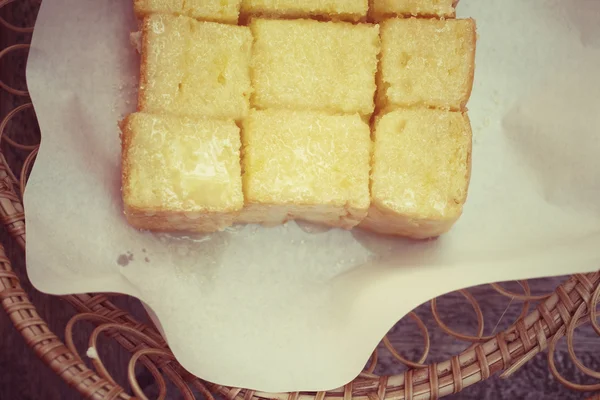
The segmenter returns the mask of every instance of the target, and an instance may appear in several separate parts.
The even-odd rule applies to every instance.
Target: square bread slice
[[[209,232],[221,230],[231,225],[243,204],[240,159],[240,131],[236,124],[231,121],[153,115],[145,113],[130,114],[121,124],[122,136],[122,183],[125,214],[130,224],[136,228],[157,231],[176,231]]]
[[[281,224],[288,220],[299,219],[349,229],[356,225],[364,218],[369,207],[369,177],[371,144],[369,127],[358,114],[339,116],[328,115],[324,113],[307,111],[274,110],[254,111],[243,121],[242,138],[243,187],[246,205],[238,221],[244,223],[261,223],[267,225]]]
[[[404,17],[416,16],[423,17],[448,18],[455,18],[455,7],[457,0],[371,0],[370,11],[370,15],[374,20],[379,21],[399,16]]]
[[[378,25],[361,24],[355,25],[344,22],[322,22],[311,20],[277,20],[253,19],[250,25],[255,38],[252,63],[252,76],[254,91],[252,98],[252,106],[261,109],[271,108],[280,109],[314,110],[332,113],[358,113],[364,116],[372,114],[374,108],[375,78],[380,42]]]
[[[192,117],[207,117],[239,120],[248,113],[251,90],[249,64],[251,56],[252,36],[249,28],[208,22],[200,22],[187,17],[162,14],[152,14],[144,19],[142,34],[142,52],[140,86],[138,105],[139,111],[169,114]]]
[[[435,237],[447,232],[460,217],[466,199],[470,179],[472,136],[468,115],[464,113],[424,109],[400,109],[377,118],[375,125],[371,181],[371,206],[367,217],[360,226],[379,233],[403,236],[418,239]]]
[[[368,11],[368,0],[306,0],[302,1],[294,0],[243,0],[241,8],[242,15],[246,17],[251,16],[276,17],[295,18],[317,18],[331,20],[339,20],[357,22],[366,19]]]
[[[144,16],[155,13],[169,13],[182,15],[202,20],[237,24],[242,0],[134,0],[134,7],[135,11],[138,16]]]
[[[385,20],[381,27],[382,49],[380,69],[378,76],[378,108],[388,111],[398,107],[425,106],[458,111],[463,110],[470,96],[473,84],[475,60],[476,34],[475,22],[471,19],[453,20],[400,19]]]

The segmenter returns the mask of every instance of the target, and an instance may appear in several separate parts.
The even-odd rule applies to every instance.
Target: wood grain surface
[[[74,390],[68,387],[40,361],[26,345],[4,312],[0,312],[0,399],[5,400],[68,400],[81,398]],[[554,380],[548,370],[545,355],[540,355],[506,381],[494,377],[447,399],[536,399],[557,400],[584,399],[585,395],[567,390]],[[23,253],[0,226],[0,239],[32,300],[53,331],[64,340],[64,327],[74,312],[70,305],[59,298],[42,294],[31,287],[26,275]],[[499,295],[489,287],[480,287],[472,290],[484,310],[487,334],[503,329],[515,320],[520,311],[519,304]],[[429,305],[425,304],[416,310],[430,329],[432,344],[431,355],[427,362],[437,362],[447,359],[465,349],[468,345],[455,340],[437,328],[430,311]],[[477,329],[473,312],[460,295],[449,295],[439,302],[439,308],[447,324],[458,331],[473,334]],[[391,341],[402,354],[413,360],[419,359],[423,346],[422,339],[413,322],[404,319],[390,333]],[[128,355],[113,342],[106,338],[100,342],[100,356],[118,382],[128,387],[125,378]],[[577,336],[578,355],[587,366],[600,370],[600,341],[591,329],[584,328]],[[18,52],[0,62],[0,79],[14,87],[23,88],[25,80],[24,73],[26,59],[24,52]],[[33,113],[28,111],[19,116],[10,125],[6,133],[24,143],[36,142],[39,134]],[[22,25],[22,21],[33,21],[40,0],[20,1],[2,10],[2,15],[10,21]],[[556,356],[557,367],[567,377],[583,383],[590,383],[589,379],[582,378],[569,359],[565,347],[561,346]],[[380,374],[398,373],[403,370],[386,349],[380,352],[380,364],[376,372]],[[129,310],[139,319],[147,320],[143,310],[137,299],[115,296],[114,301],[120,306]],[[0,118],[5,116],[10,109],[29,100],[14,97],[0,89]],[[29,35],[12,33],[1,28],[0,49],[9,44],[29,42]],[[553,278],[532,282],[534,293],[551,292],[565,278]],[[83,355],[91,327],[83,325],[76,330],[76,342]],[[3,143],[2,148],[10,163],[18,166],[23,162],[25,154],[8,148]],[[144,371],[140,371],[139,380],[150,396],[155,392],[150,378]],[[168,399],[179,399],[178,395],[172,392]]]

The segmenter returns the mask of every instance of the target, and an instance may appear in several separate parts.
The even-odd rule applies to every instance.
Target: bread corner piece
[[[182,15],[202,20],[237,24],[242,0],[134,0],[134,7],[135,11],[138,16],[145,16],[154,13],[169,13]]]
[[[240,120],[248,113],[251,92],[250,73],[250,60],[253,37],[248,27],[198,21],[187,17],[164,14],[151,14],[144,19],[142,30],[142,53],[138,110],[151,113],[165,113],[190,117],[205,117]]]
[[[295,20],[273,20],[253,18],[250,25],[255,40],[253,48],[252,71],[254,90],[251,100],[253,107],[261,109],[268,108],[302,110],[315,110],[328,112],[332,114],[341,113],[351,114],[358,113],[364,116],[369,116],[373,113],[376,84],[377,59],[380,48],[379,25],[353,24],[345,22],[325,22],[305,19]]]
[[[375,21],[380,21],[398,16],[403,17],[408,17],[413,16],[418,17],[451,18],[455,18],[455,7],[458,0],[371,0],[370,15]]]
[[[473,19],[456,20],[410,19],[395,18],[383,22],[381,26],[382,47],[378,85],[377,103],[380,110],[391,110],[398,107],[411,107],[416,106],[431,107],[459,111],[464,109],[470,97],[474,78],[476,39],[476,27]]]
[[[358,224],[366,215],[369,205],[369,176],[371,143],[369,127],[358,114],[339,116],[328,115],[320,112],[276,110],[251,111],[242,128],[243,156],[243,184],[246,205],[237,222],[275,225],[297,219],[348,229]]]
[[[393,111],[380,117],[376,120],[374,133],[375,137],[371,179],[371,206],[367,217],[360,226],[379,233],[402,236],[418,239],[436,237],[448,231],[461,215],[466,198],[470,179],[472,137],[470,123],[466,113],[421,109]]]
[[[130,224],[136,228],[157,231],[211,232],[221,230],[231,225],[243,204],[240,161],[240,145],[239,129],[233,121],[182,118],[171,116],[161,116],[144,113],[130,114],[121,124],[122,136],[122,192],[126,217]]]
[[[336,20],[356,22],[366,20],[368,9],[368,0],[304,0],[300,1],[296,0],[242,0],[241,13],[245,19],[251,16],[296,18],[320,18],[330,20]]]

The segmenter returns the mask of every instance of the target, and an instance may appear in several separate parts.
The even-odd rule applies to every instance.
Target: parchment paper
[[[469,106],[474,131],[473,172],[471,188],[464,215],[452,232],[436,241],[416,242],[381,237],[360,231],[325,230],[294,223],[270,229],[246,225],[208,236],[176,237],[137,232],[124,221],[120,193],[120,146],[117,121],[135,108],[138,60],[128,36],[137,26],[128,0],[44,0],[39,14],[27,70],[29,88],[42,131],[42,144],[26,193],[28,273],[36,288],[47,293],[118,292],[140,297],[155,313],[177,358],[189,371],[214,383],[270,391],[322,390],[339,387],[357,376],[382,336],[394,323],[417,305],[446,292],[483,283],[591,271],[600,267],[600,0],[462,0],[458,15],[477,18],[479,37],[475,86]]]

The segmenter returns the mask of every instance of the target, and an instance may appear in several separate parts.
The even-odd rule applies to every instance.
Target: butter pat
[[[374,19],[379,21],[398,16],[415,16],[426,17],[451,18],[455,18],[455,4],[458,0],[372,0],[371,14]]]
[[[255,39],[253,50],[252,71],[254,90],[252,101],[254,107],[263,109],[269,108],[325,111],[331,113],[358,113],[362,115],[370,115],[375,107],[373,99],[376,87],[375,76],[380,45],[378,26],[365,24],[354,25],[342,22],[322,22],[311,20],[277,20],[253,19],[250,26]]]
[[[473,83],[475,60],[476,32],[475,23],[472,19],[443,21],[409,18],[411,19],[394,19],[383,21],[381,28],[382,47],[381,67],[378,77],[378,108],[388,110],[400,107],[423,106],[454,110],[463,110],[470,96]]]
[[[314,17],[332,20],[341,20],[357,22],[366,19],[368,8],[368,0],[305,0],[301,1],[295,0],[242,0],[242,14],[246,16],[284,17],[291,18],[309,18]]]
[[[154,13],[170,13],[182,15],[202,20],[231,23],[237,23],[242,0],[134,0],[134,8],[137,15],[144,16]]]
[[[251,111],[249,117],[244,120],[242,131],[243,155],[243,183],[246,205],[238,221],[244,223],[262,223],[268,225],[279,224],[292,219],[299,219],[349,229],[359,223],[365,216],[369,206],[369,167],[371,144],[369,127],[358,115],[332,116],[318,112],[306,112],[282,110]]]
[[[173,116],[161,116],[135,112],[122,121],[122,183],[126,217],[132,226],[155,231],[183,231],[210,232],[220,230],[232,224],[237,213],[243,206],[240,160],[240,130],[233,121],[182,118]]]
[[[419,239],[435,237],[448,231],[459,218],[466,200],[470,177],[472,136],[467,114],[437,110],[415,109],[394,111],[377,118],[375,126],[375,138],[371,178],[371,206],[367,217],[360,226],[379,233],[403,236]]]
[[[192,117],[207,117],[231,119],[240,119],[248,113],[251,90],[249,71],[252,41],[252,36],[249,28],[206,22],[199,22],[186,17],[161,14],[152,14],[144,20],[142,34],[142,55],[140,85],[138,104],[139,110],[152,113],[161,113]]]

